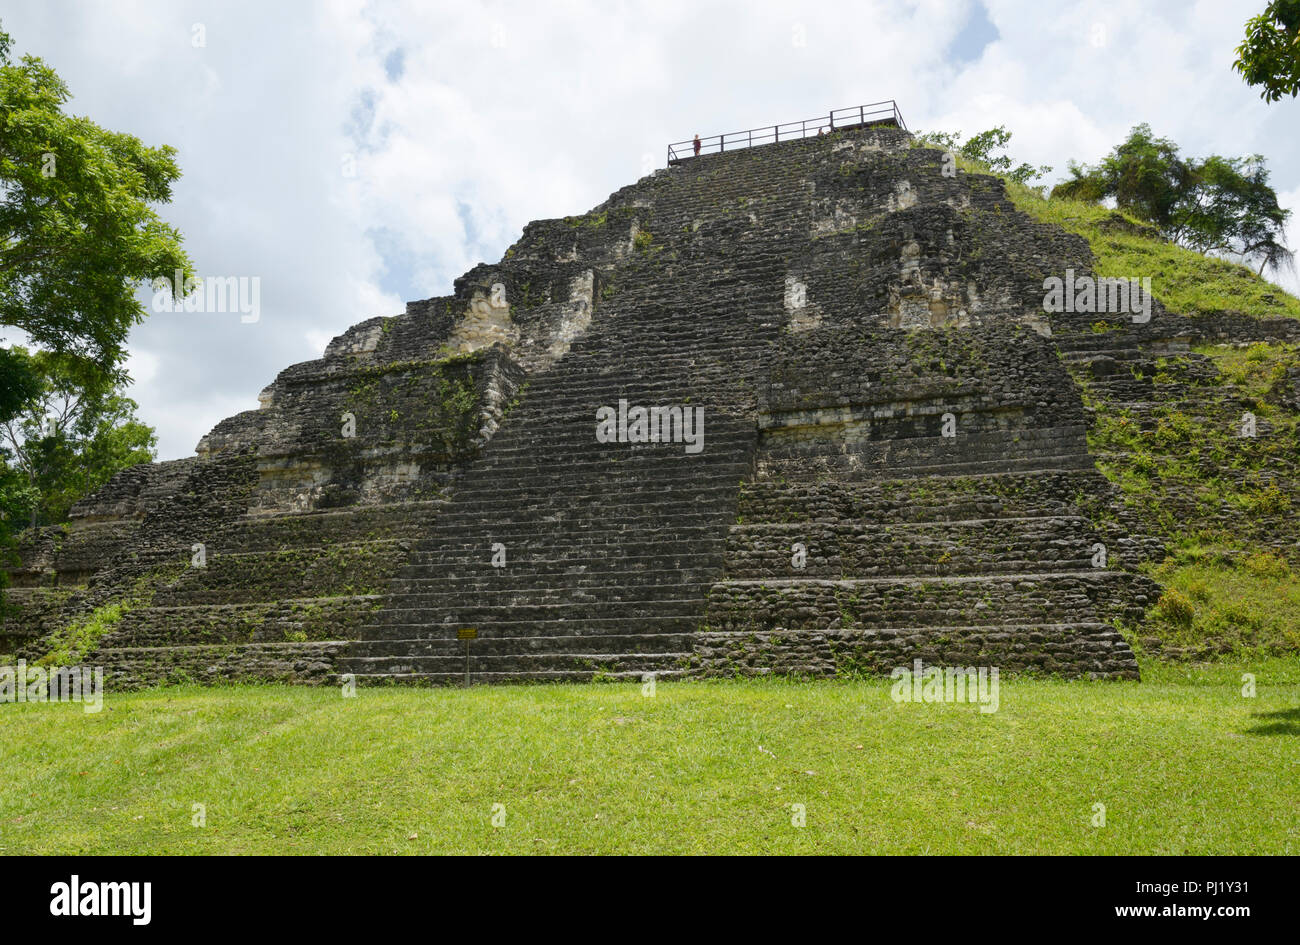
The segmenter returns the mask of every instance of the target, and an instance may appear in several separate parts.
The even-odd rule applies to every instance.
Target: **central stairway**
[[[645,184],[617,193],[602,209],[627,206],[637,219],[607,301],[596,301],[590,327],[554,365],[531,376],[521,398],[477,460],[457,477],[449,504],[389,588],[384,604],[338,664],[361,682],[460,682],[468,675],[471,682],[570,680],[678,675],[688,670],[696,634],[706,615],[709,590],[723,575],[728,528],[735,520],[742,483],[753,475],[758,438],[757,405],[769,353],[786,324],[785,277],[810,228],[800,161],[752,162],[740,175],[733,155],[651,179],[652,200],[644,201]],[[704,449],[689,455],[682,443],[634,444],[596,442],[596,411],[623,400],[631,406],[704,407]],[[504,546],[505,567],[493,567],[494,545]],[[466,627],[478,631],[467,650],[459,635]]]
[[[458,477],[450,501],[390,587],[383,606],[340,662],[338,671],[368,681],[437,683],[476,682],[567,680],[678,675],[688,668],[695,634],[705,616],[709,588],[722,576],[728,526],[735,520],[740,487],[753,473],[758,434],[754,390],[765,353],[783,326],[781,262],[758,242],[725,280],[701,261],[677,265],[676,279],[621,286],[619,298],[599,312],[596,324],[552,369],[532,376],[522,397],[477,460]],[[687,453],[685,443],[599,443],[595,437],[598,408],[632,406],[704,407],[703,445],[700,453]],[[457,632],[468,627],[478,632],[467,645]]]

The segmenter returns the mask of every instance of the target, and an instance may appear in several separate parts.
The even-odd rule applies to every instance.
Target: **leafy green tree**
[[[985,166],[994,174],[1022,184],[1027,185],[1052,171],[1050,166],[1034,167],[1026,163],[1016,165],[1009,155],[994,153],[1005,150],[1013,135],[1003,126],[998,126],[972,136],[962,144],[960,131],[952,133],[936,132],[919,135],[917,139],[922,144],[944,148]]]
[[[1053,188],[1052,196],[1079,200],[1098,201],[1112,196],[1119,207],[1142,219],[1164,227],[1173,219],[1179,202],[1193,185],[1192,169],[1180,155],[1178,147],[1170,139],[1156,138],[1147,124],[1140,124],[1094,168],[1071,162],[1068,168],[1072,177]]]
[[[19,352],[0,347],[0,419],[13,417],[21,410],[22,406],[40,391],[40,378],[30,373],[29,359]]]
[[[98,374],[106,382],[118,381],[129,329],[143,319],[144,309],[135,293],[140,283],[160,278],[171,280],[178,269],[183,280],[194,275],[178,232],[159,218],[152,205],[170,202],[172,185],[180,176],[173,147],[147,147],[132,135],[110,132],[86,118],[64,114],[68,87],[43,60],[29,55],[14,63],[10,57],[11,37],[0,29],[0,326],[20,329],[34,345],[84,361],[83,374]],[[9,358],[0,387],[0,421],[14,415],[40,379],[19,377]]]
[[[1239,257],[1244,261],[1259,261],[1261,274],[1265,269],[1277,270],[1293,265],[1293,255],[1285,243],[1285,226],[1291,212],[1280,207],[1262,155],[1230,159],[1216,155],[1200,160],[1184,158],[1171,140],[1155,137],[1147,124],[1133,127],[1130,136],[1094,167],[1070,163],[1071,178],[1054,187],[1052,197],[1091,201],[1113,198],[1119,208],[1156,226],[1166,239],[1199,252]]]
[[[9,529],[64,522],[72,506],[108,481],[117,471],[155,458],[156,432],[135,417],[136,403],[123,395],[115,383],[87,378],[80,359],[47,351],[29,352],[16,346],[11,353],[27,360],[27,373],[41,378],[40,391],[26,402],[21,413],[0,424],[0,456],[5,460],[5,474],[0,477],[0,501]]]
[[[1272,0],[1261,14],[1250,19],[1245,25],[1245,39],[1236,49],[1237,58],[1233,65],[1249,85],[1261,87],[1261,97],[1267,102],[1274,102],[1286,95],[1296,97],[1300,92],[1300,0]]]

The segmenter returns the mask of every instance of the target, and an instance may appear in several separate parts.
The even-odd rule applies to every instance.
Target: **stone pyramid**
[[[1085,407],[1065,365],[1168,342],[1165,313],[1099,337],[1092,316],[1044,312],[1044,279],[1093,269],[1087,241],[1018,213],[997,177],[947,172],[944,157],[889,121],[811,137],[683,159],[619,191],[586,215],[532,222],[499,262],[466,272],[450,296],[409,303],[404,314],[363,321],[330,343],[322,358],[283,370],[252,410],[223,421],[199,443],[196,457],[130,468],[74,510],[72,525],[29,533],[12,582],[0,650],[38,658],[66,628],[93,624],[103,631],[80,661],[103,667],[118,688],[178,679],[453,683],[780,673],[884,673],[914,660],[1079,676],[1136,677],[1138,664],[1118,628],[1139,620],[1160,589],[1132,567],[1153,549],[1136,531],[1116,534],[1117,498],[1087,452]],[[645,443],[648,415],[663,435]]]

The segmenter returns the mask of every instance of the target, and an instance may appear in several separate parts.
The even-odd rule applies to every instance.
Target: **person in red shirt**
[[[694,137],[693,144],[694,155],[697,157],[699,156],[701,148],[701,141],[697,133]]]

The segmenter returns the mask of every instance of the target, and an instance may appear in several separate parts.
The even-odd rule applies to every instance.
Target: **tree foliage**
[[[1294,257],[1285,244],[1285,225],[1291,212],[1280,207],[1262,155],[1234,158],[1212,155],[1202,160],[1184,158],[1171,140],[1155,137],[1147,124],[1140,124],[1095,167],[1070,163],[1071,178],[1055,186],[1051,196],[1095,202],[1112,197],[1119,208],[1156,226],[1166,239],[1193,250],[1259,262],[1261,272],[1292,266]]]
[[[973,136],[962,143],[961,132],[935,132],[919,135],[917,139],[922,144],[944,148],[985,166],[994,174],[1027,185],[1051,172],[1051,166],[1035,167],[1026,163],[1016,164],[1009,155],[995,153],[1005,150],[1013,135],[1003,126],[997,126]]]
[[[10,61],[11,38],[0,29],[0,325],[20,329],[34,345],[85,361],[85,371],[119,379],[127,334],[145,315],[135,291],[142,282],[157,278],[192,277],[193,272],[177,231],[159,218],[152,205],[169,202],[179,172],[173,147],[148,147],[131,135],[107,131],[88,119],[63,113],[70,91],[56,73],[39,58],[25,55],[20,62]],[[13,415],[35,382],[9,374],[14,364],[6,363],[6,378],[0,387],[0,420]]]
[[[123,395],[116,384],[97,375],[88,377],[81,359],[48,351],[31,352],[15,346],[8,355],[25,362],[24,373],[39,379],[39,390],[27,399],[19,413],[0,424],[0,506],[4,519],[0,527],[11,534],[22,527],[64,522],[72,505],[106,483],[117,471],[155,458],[156,432],[136,418],[137,403]]]
[[[1233,66],[1251,86],[1261,87],[1261,97],[1267,102],[1274,102],[1287,95],[1295,98],[1300,92],[1300,0],[1272,0],[1261,14],[1250,19],[1245,25],[1245,38],[1236,48],[1237,58]]]

